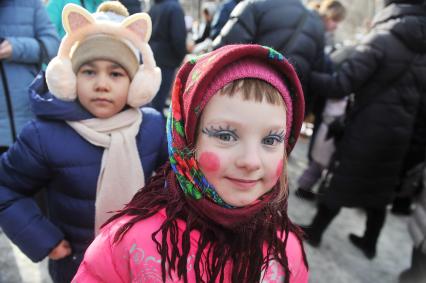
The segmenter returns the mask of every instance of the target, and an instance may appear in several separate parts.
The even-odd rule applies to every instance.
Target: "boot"
[[[362,251],[367,258],[370,259],[374,258],[376,254],[376,248],[378,240],[381,230],[384,226],[386,215],[386,207],[381,207],[377,208],[366,208],[367,219],[366,220],[366,229],[363,238],[350,233],[349,237],[350,241],[358,248]]]
[[[332,208],[327,206],[323,204],[319,204],[317,213],[314,218],[311,225],[302,228],[305,234],[305,239],[308,244],[314,247],[319,247],[323,233],[334,218],[340,211],[340,208]]]
[[[363,252],[364,255],[370,260],[374,258],[376,254],[376,251],[375,246],[369,246],[366,242],[363,237],[360,237],[356,235],[351,233],[349,236],[349,239],[352,244]]]

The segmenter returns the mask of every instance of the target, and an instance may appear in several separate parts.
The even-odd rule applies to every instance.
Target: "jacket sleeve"
[[[177,58],[180,58],[180,61],[182,61],[187,53],[186,44],[186,28],[185,24],[184,13],[181,7],[177,5],[171,13],[170,26],[171,45]]]
[[[319,94],[328,98],[341,98],[361,89],[377,70],[384,55],[381,49],[380,38],[376,36],[375,38],[367,39],[366,43],[358,45],[347,60],[343,63],[338,71],[332,74],[321,73],[317,72],[312,72],[310,83],[313,90],[317,90]]]
[[[42,214],[33,197],[36,192],[43,188],[48,181],[51,173],[44,159],[37,129],[33,121],[25,127],[18,138],[17,142],[5,153],[0,158],[0,225],[5,233],[11,241],[19,247],[32,261],[36,262],[41,260],[46,257],[49,253],[64,237],[62,232]]]
[[[255,38],[257,27],[255,19],[255,13],[254,4],[250,1],[246,0],[239,3],[234,9],[231,14],[229,19],[216,38],[213,43],[213,48],[216,49],[225,45],[236,43],[252,43]]]
[[[15,62],[35,64],[45,62],[47,62],[56,55],[59,45],[59,39],[55,30],[49,19],[45,9],[41,1],[32,1],[35,3],[34,12],[34,23],[33,21],[35,37],[8,37],[7,40],[9,41],[13,48],[11,60]]]
[[[220,6],[218,11],[214,14],[211,25],[211,29],[209,37],[212,39],[216,38],[219,34],[221,30],[226,23],[229,17],[231,12],[234,7],[233,6],[227,7],[231,4],[225,3]]]

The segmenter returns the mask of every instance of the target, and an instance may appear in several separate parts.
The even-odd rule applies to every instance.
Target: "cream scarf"
[[[145,183],[142,165],[138,152],[135,138],[139,131],[142,120],[142,114],[139,109],[132,108],[119,113],[110,118],[104,119],[100,119],[96,118],[78,121],[67,121],[67,124],[75,130],[79,135],[92,144],[98,146],[105,148],[103,153],[100,171],[97,182],[97,186],[95,208],[95,235],[97,235],[102,224],[113,215],[109,212],[121,209],[129,202],[137,191],[144,186]]]

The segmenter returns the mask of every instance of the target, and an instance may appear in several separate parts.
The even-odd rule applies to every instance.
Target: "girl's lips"
[[[239,179],[228,177],[225,178],[227,179],[234,184],[240,187],[246,188],[250,188],[254,186],[258,183],[259,180],[251,180]]]
[[[112,103],[112,101],[108,99],[104,98],[96,98],[92,100],[93,102],[102,103]]]

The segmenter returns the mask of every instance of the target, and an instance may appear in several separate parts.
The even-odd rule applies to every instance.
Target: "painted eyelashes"
[[[275,132],[271,130],[269,133],[267,138],[273,138],[277,140],[278,142],[282,143],[284,140],[285,134],[283,129],[281,132]]]
[[[207,135],[209,137],[219,138],[220,140],[227,141],[235,140],[239,137],[236,132],[236,129],[232,129],[229,125],[225,128],[224,129],[221,125],[217,128],[213,127],[215,126],[210,126],[210,128],[206,127],[202,129],[202,133]],[[280,132],[276,132],[271,130],[267,136],[262,140],[267,144],[273,144],[274,141],[281,143],[284,141],[284,129]]]
[[[236,133],[236,129],[232,129],[229,125],[225,128],[224,129],[221,125],[217,128],[216,129],[213,125],[209,128],[206,127],[202,129],[202,133],[207,135],[209,137],[214,137],[224,141],[230,141],[231,139],[235,140],[239,137]]]

